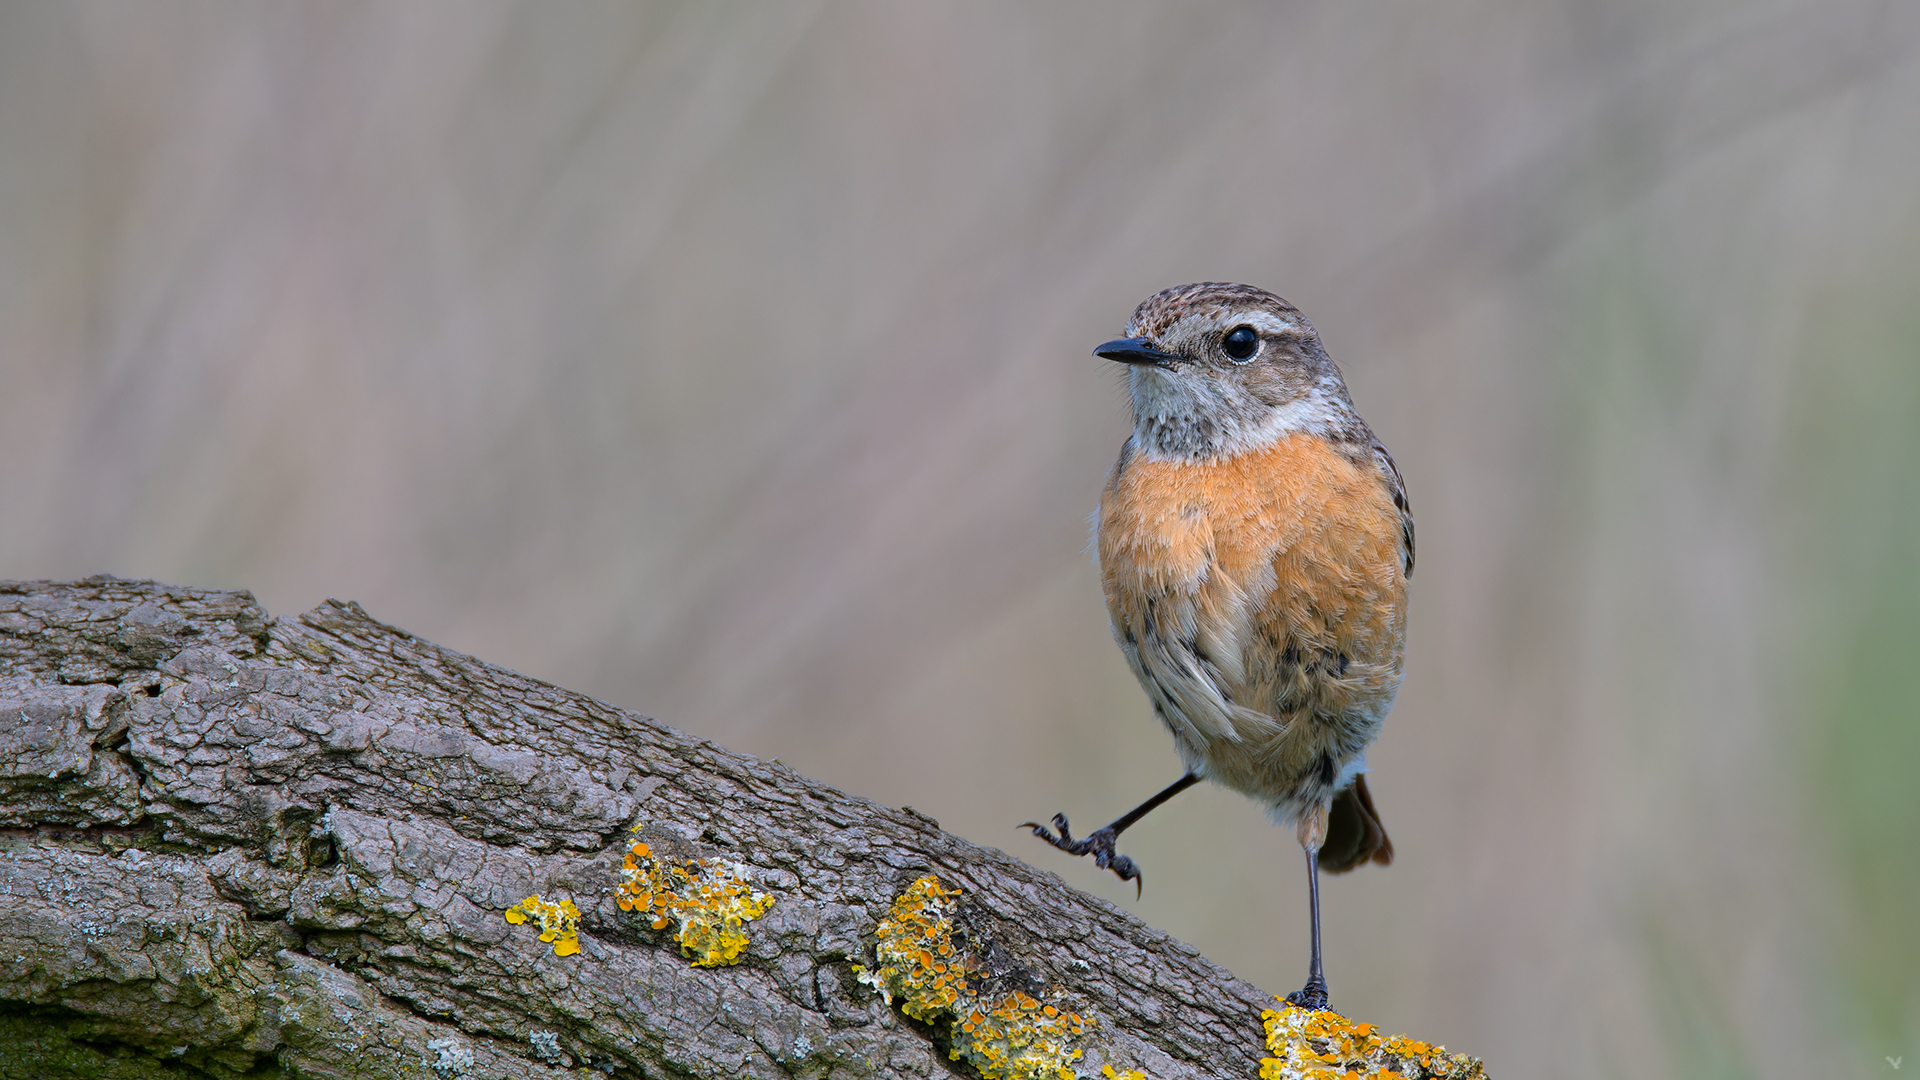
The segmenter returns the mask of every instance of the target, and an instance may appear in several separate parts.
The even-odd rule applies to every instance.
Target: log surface
[[[957,1024],[919,1022],[855,976],[875,963],[875,934],[895,898],[928,874],[961,894],[957,915],[988,979],[1056,1000],[1088,1020],[1078,1075],[1138,1069],[1154,1079],[1257,1076],[1265,1050],[1261,1016],[1274,999],[1120,910],[1002,853],[944,833],[924,814],[878,805],[594,700],[428,643],[334,600],[297,617],[270,618],[248,594],[98,578],[72,583],[0,583],[0,1076],[185,1077],[933,1077],[981,1075],[947,1053]],[[735,862],[773,901],[736,964],[694,967],[671,931],[615,904],[618,869],[637,828],[659,853]],[[504,913],[531,895],[577,904],[579,952],[563,957]]]

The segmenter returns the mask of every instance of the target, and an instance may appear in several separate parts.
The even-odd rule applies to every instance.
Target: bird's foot
[[[1285,1000],[1291,1005],[1312,1011],[1326,1011],[1329,1006],[1329,997],[1326,984],[1323,978],[1316,974],[1310,978],[1307,984],[1301,990],[1288,994]]]
[[[1115,846],[1118,833],[1111,826],[1100,829],[1079,840],[1072,839],[1067,818],[1064,814],[1056,813],[1051,820],[1056,833],[1040,823],[1026,822],[1019,827],[1031,829],[1034,835],[1061,851],[1077,856],[1092,854],[1099,868],[1113,871],[1123,881],[1135,881],[1137,897],[1143,886],[1142,876],[1138,866],[1130,857],[1116,853]]]

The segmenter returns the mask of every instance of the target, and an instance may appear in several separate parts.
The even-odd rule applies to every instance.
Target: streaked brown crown
[[[1127,336],[1142,336],[1158,341],[1180,321],[1194,315],[1212,319],[1223,318],[1227,313],[1255,308],[1263,309],[1286,321],[1295,323],[1304,334],[1313,335],[1313,328],[1304,315],[1286,300],[1268,291],[1244,284],[1221,282],[1201,282],[1172,287],[1161,291],[1141,302],[1136,308],[1127,326]]]

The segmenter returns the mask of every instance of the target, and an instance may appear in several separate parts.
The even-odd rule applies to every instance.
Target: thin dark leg
[[[1200,777],[1193,773],[1189,772],[1129,812],[1108,825],[1103,831],[1110,831],[1117,835],[1172,798],[1200,781]]]
[[[1306,855],[1308,864],[1310,892],[1311,936],[1310,977],[1303,989],[1288,995],[1286,1000],[1292,1005],[1317,1011],[1326,1009],[1329,1001],[1322,965],[1320,903],[1318,887],[1318,860],[1316,851],[1307,848]]]
[[[1119,834],[1158,807],[1199,781],[1200,777],[1191,771],[1134,809],[1103,828],[1079,840],[1072,839],[1066,815],[1058,813],[1053,816],[1052,823],[1058,835],[1039,823],[1025,822],[1019,827],[1031,829],[1035,835],[1058,849],[1073,855],[1094,854],[1099,868],[1112,870],[1123,880],[1135,880],[1138,896],[1144,885],[1138,865],[1129,857],[1115,853],[1115,844]]]

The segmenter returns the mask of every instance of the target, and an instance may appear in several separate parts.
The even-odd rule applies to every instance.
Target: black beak
[[[1129,364],[1148,365],[1169,369],[1182,358],[1178,355],[1161,350],[1144,338],[1137,337],[1111,340],[1097,347],[1094,351],[1095,356]]]

